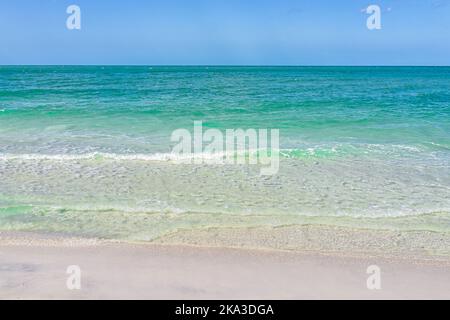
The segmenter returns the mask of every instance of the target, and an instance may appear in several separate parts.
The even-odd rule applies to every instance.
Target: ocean
[[[115,239],[150,241],[179,230],[231,227],[245,228],[313,224],[358,228],[450,232],[450,67],[327,67],[103,66],[0,66],[0,230],[52,232]],[[279,172],[270,176],[261,176],[257,165],[178,163],[171,160],[173,144],[170,139],[173,131],[180,128],[192,130],[194,121],[202,121],[204,128],[227,129],[280,129]]]

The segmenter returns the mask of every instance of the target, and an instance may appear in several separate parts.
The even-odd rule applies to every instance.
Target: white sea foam
[[[83,153],[63,153],[55,154],[33,153],[8,153],[0,154],[0,160],[43,160],[64,161],[101,159],[123,161],[164,161],[178,163],[187,163],[192,160],[197,159],[204,159],[208,164],[208,160],[219,160],[217,161],[211,161],[212,164],[219,164],[231,155],[225,151],[210,153],[206,152],[200,153],[181,154],[177,153],[123,153],[93,152]],[[333,145],[319,145],[314,147],[296,148],[286,148],[274,150],[260,149],[244,150],[237,150],[230,156],[241,157],[261,153],[265,155],[272,153],[277,153],[282,157],[288,158],[305,157],[313,157],[325,154],[332,155],[359,154],[381,154],[385,155],[405,151],[412,153],[418,153],[422,151],[421,148],[415,146],[401,145],[363,144],[350,145],[342,144],[337,144]]]
[[[140,153],[132,154],[109,153],[97,152],[90,152],[92,153],[72,154],[41,154],[37,153],[25,154],[12,154],[10,153],[0,154],[0,160],[43,160],[66,161],[81,160],[102,159],[106,159],[124,161],[164,161],[183,162],[194,159],[203,159],[210,160],[219,159],[224,159],[228,156],[227,152],[207,153],[196,153],[186,154],[168,153],[138,154]],[[267,150],[256,150],[244,151],[236,151],[233,156],[244,156],[249,153],[265,152]],[[277,149],[271,152],[279,152]]]

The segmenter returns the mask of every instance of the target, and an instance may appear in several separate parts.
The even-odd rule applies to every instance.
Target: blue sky
[[[450,65],[450,0],[260,0],[70,0],[0,0],[0,64],[108,64],[187,65],[191,64],[230,65]],[[367,30],[366,23],[368,14],[363,11],[369,4],[378,4],[381,8],[382,30]],[[81,30],[67,30],[66,25],[66,9],[71,3],[81,7]]]

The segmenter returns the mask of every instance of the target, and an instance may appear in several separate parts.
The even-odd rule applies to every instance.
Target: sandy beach
[[[450,260],[443,258],[399,256],[395,257],[344,254],[338,253],[298,250],[241,249],[231,248],[128,243],[42,234],[1,232],[0,237],[0,299],[7,299],[450,299]],[[69,265],[78,265],[81,270],[81,290],[69,290],[66,285],[67,277],[66,270]],[[381,290],[371,290],[367,289],[367,267],[375,264],[381,269]]]

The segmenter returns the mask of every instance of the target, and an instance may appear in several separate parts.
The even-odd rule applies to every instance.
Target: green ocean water
[[[116,238],[150,240],[169,232],[185,228],[233,226],[275,226],[291,224],[320,223],[372,228],[450,232],[450,67],[244,67],[0,66],[0,230],[34,230]],[[176,128],[192,130],[194,121],[202,121],[205,128],[279,129],[281,162],[278,175],[261,177],[257,166],[235,165],[176,164],[166,160],[173,146],[169,137]]]

